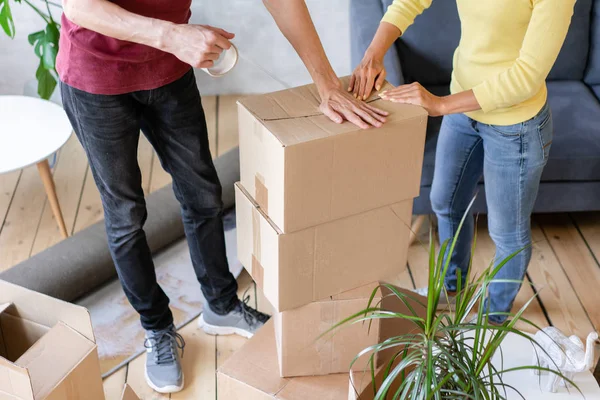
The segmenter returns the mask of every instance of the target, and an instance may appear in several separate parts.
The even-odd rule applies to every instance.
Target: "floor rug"
[[[144,332],[140,324],[138,315],[128,302],[118,280],[114,280],[93,293],[77,302],[90,311],[97,341],[102,373],[105,378],[144,351]],[[158,281],[171,300],[171,306],[177,328],[196,318],[201,313],[204,300],[191,263],[187,242],[183,239],[156,255],[154,259]],[[227,255],[232,273],[237,277],[243,268],[237,259],[235,221],[235,215],[230,213],[225,216]]]

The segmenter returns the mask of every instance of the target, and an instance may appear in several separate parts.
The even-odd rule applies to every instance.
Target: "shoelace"
[[[239,307],[244,319],[250,326],[254,326],[258,322],[265,324],[269,320],[269,316],[249,306],[248,304],[250,300],[250,296],[246,294],[247,289],[243,296],[243,301],[239,303]]]
[[[144,346],[146,348],[152,348],[152,341],[154,341],[154,348],[157,365],[173,363],[176,359],[175,351],[180,348],[181,352],[181,357],[183,357],[185,342],[181,335],[172,330],[166,330],[156,333],[153,337],[145,339]]]

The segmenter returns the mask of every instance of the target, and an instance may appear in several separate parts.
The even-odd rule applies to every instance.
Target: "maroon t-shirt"
[[[63,13],[60,40],[56,66],[61,81],[71,86],[89,93],[111,95],[154,89],[172,82],[183,76],[191,67],[171,54],[148,46],[111,38],[76,25],[67,19]],[[136,14],[181,24],[189,22],[191,0],[112,0],[112,2],[127,10]]]

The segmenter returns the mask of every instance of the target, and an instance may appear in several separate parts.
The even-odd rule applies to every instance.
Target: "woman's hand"
[[[370,95],[374,86],[377,91],[380,90],[384,82],[386,75],[386,71],[383,64],[383,59],[365,54],[365,56],[360,64],[354,71],[350,79],[348,91],[353,93],[354,97],[365,101]]]
[[[381,98],[392,102],[416,105],[423,107],[428,112],[430,116],[439,116],[447,114],[445,98],[433,95],[419,84],[415,82],[407,85],[402,85],[390,90],[388,90],[380,94]]]

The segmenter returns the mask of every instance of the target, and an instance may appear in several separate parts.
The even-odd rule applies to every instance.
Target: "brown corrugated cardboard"
[[[348,400],[374,400],[375,396],[375,388],[380,388],[383,381],[385,367],[381,367],[376,371],[375,380],[375,386],[373,385],[373,381],[369,371],[369,373],[351,371],[350,374],[349,385]],[[400,386],[401,381],[398,379],[391,384],[387,398],[391,399]]]
[[[324,334],[336,324],[348,317],[357,313],[366,308],[373,290],[378,287],[380,283],[374,283],[341,294],[342,299],[333,298],[311,303],[296,309],[274,313],[275,332],[278,352],[279,372],[282,377],[311,376],[348,372],[352,361],[359,352],[368,347],[380,342],[379,328],[381,320],[374,320],[370,327],[368,323],[360,323],[348,325],[317,340],[320,335]],[[353,366],[354,370],[359,371],[364,370],[368,364],[368,357],[361,357]],[[380,290],[372,306],[376,306],[381,299]]]
[[[89,314],[84,308],[60,301],[38,293],[5,282],[0,280],[0,321],[0,399],[43,400],[59,400],[70,399],[100,400],[104,398],[98,355]]]
[[[373,319],[371,325],[367,322],[348,324],[317,340],[319,336],[324,334],[336,324],[353,315],[367,308],[371,296],[381,283],[372,283],[328,299],[312,303],[292,310],[275,313],[274,317],[280,374],[284,377],[306,376],[348,372],[353,358],[363,350],[398,334],[413,329],[412,323],[401,319]],[[408,313],[406,306],[394,296],[383,297],[382,293],[390,294],[389,288],[378,289],[370,307],[380,307],[389,311],[401,313]],[[368,357],[360,357],[353,366],[353,371],[364,371],[368,365]],[[414,301],[413,308],[424,315],[425,310]],[[405,294],[416,295],[408,290],[395,287],[395,289]],[[384,354],[381,360],[390,359],[390,352]]]
[[[362,130],[350,123],[335,124],[319,112],[319,97],[314,84],[273,93],[245,98],[238,102],[241,181],[250,194],[283,232],[289,233],[337,219],[416,197],[419,193],[427,117],[426,111],[419,107],[388,102],[373,95],[368,101],[373,105],[389,112],[388,121],[382,128]]]
[[[223,364],[217,374],[219,398],[230,400],[345,400],[348,395],[348,374],[338,374],[320,377],[284,378],[279,377],[276,347],[273,322],[269,321],[257,334]]]
[[[371,282],[385,280],[405,269],[412,208],[412,199],[340,219],[292,233],[282,233],[238,182],[236,186],[236,200],[238,255],[240,261],[250,273],[269,301],[279,311],[286,311],[360,286]]]
[[[122,396],[122,400],[140,400],[139,398],[133,390],[128,384],[125,384]]]

